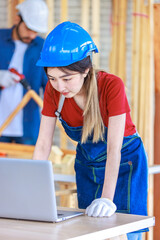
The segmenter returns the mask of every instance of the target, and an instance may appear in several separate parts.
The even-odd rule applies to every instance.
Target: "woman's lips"
[[[61,93],[65,96],[68,95],[69,92],[63,92]]]

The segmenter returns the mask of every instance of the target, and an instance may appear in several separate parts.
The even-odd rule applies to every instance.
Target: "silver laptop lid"
[[[57,217],[57,213],[55,192],[52,163],[49,161],[18,159],[14,159],[0,158],[0,217],[8,218],[21,219],[31,220],[46,221],[56,221]]]

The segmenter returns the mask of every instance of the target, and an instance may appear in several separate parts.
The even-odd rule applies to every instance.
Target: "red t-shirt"
[[[118,115],[126,113],[126,118],[125,131],[124,136],[128,136],[134,134],[136,131],[135,126],[131,119],[130,112],[130,108],[127,99],[125,91],[125,87],[123,81],[115,75],[100,71],[97,76],[97,82],[100,108],[103,121],[105,126],[108,127],[108,121],[109,117]],[[62,119],[67,122],[68,125],[74,127],[83,126],[83,111],[76,103],[73,98],[66,98],[61,112]],[[55,112],[58,108],[60,93],[55,90],[48,80],[45,91],[44,96],[44,101],[42,113],[43,115],[52,117],[56,117]]]

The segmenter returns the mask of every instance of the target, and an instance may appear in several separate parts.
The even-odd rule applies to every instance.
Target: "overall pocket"
[[[79,162],[81,161],[76,160],[75,165],[76,176],[77,190],[78,203],[80,208],[86,208],[94,199],[102,197],[101,196],[103,187],[105,171],[105,167],[99,167],[101,168],[93,167],[89,167],[84,165]],[[114,199],[114,203],[116,204],[117,208],[117,212],[130,213],[130,204],[131,182],[133,168],[132,163],[133,162],[130,161],[120,164],[119,174],[118,177],[115,194]]]
[[[128,213],[130,213],[130,206],[131,188],[131,182],[132,174],[133,170],[132,161],[127,161],[127,162],[120,164],[119,173],[116,187],[114,199],[114,203],[116,204],[117,208],[117,212]]]
[[[93,200],[101,197],[102,190],[104,179],[105,167],[98,168],[86,166],[82,164],[76,158],[75,165],[76,176],[77,192],[78,204],[79,208],[85,208],[90,205]]]

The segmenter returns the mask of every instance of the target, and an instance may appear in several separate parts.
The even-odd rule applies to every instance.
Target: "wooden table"
[[[0,219],[0,239],[7,240],[49,240],[53,239],[57,240],[70,239],[92,239],[94,240],[105,239],[117,236],[133,231],[154,225],[154,217],[147,217],[128,215],[120,214],[116,214],[110,218],[91,218],[84,216],[82,216],[57,224],[36,222]],[[25,158],[31,158],[32,154],[33,154],[34,146],[27,146],[18,144],[14,144],[0,143],[0,150],[6,152],[8,157],[22,158],[25,154]],[[68,184],[75,182],[75,176],[71,175],[60,174],[56,173],[54,176],[56,181]],[[70,189],[66,189],[65,193],[70,194]],[[61,191],[58,191],[58,196],[62,195]],[[64,189],[63,192],[64,195]]]
[[[79,240],[98,240],[110,238],[114,237],[130,232],[145,228],[154,226],[154,217],[150,217],[131,215],[116,213],[112,217],[108,218],[96,218],[85,216],[85,215],[77,217],[58,223],[51,223],[28,221],[17,220],[5,219],[0,219],[0,239],[7,240],[62,240],[66,239]]]

